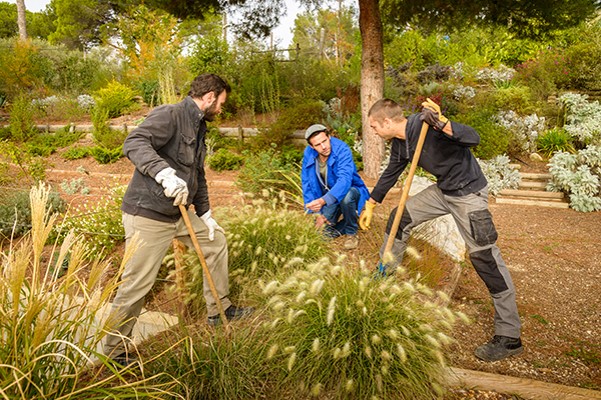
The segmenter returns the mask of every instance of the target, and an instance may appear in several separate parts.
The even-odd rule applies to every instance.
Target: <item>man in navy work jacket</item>
[[[497,234],[488,205],[488,183],[470,149],[479,143],[480,137],[473,127],[450,121],[442,115],[439,106],[430,100],[424,103],[422,112],[405,118],[403,111],[397,103],[389,99],[382,99],[373,104],[368,114],[369,123],[379,137],[392,141],[390,161],[374,188],[359,221],[363,229],[369,228],[374,207],[381,202],[415,154],[422,124],[426,122],[429,126],[418,165],[436,177],[437,183],[409,198],[406,204],[392,248],[394,263],[383,268],[380,272],[384,275],[391,272],[401,262],[411,230],[417,225],[443,215],[451,214],[465,242],[471,263],[488,289],[494,305],[494,337],[487,343],[476,348],[475,355],[484,361],[495,361],[523,352],[520,338],[521,324],[517,309],[515,289],[508,269],[496,244]],[[390,215],[385,237],[386,244],[396,212],[396,208]]]
[[[314,124],[307,129],[305,135],[308,145],[304,152],[301,175],[304,203],[308,212],[317,214],[316,219],[316,226],[324,229],[325,237],[334,238],[343,235],[347,236],[343,247],[348,250],[355,249],[358,245],[357,231],[358,227],[358,214],[362,209],[369,196],[369,192],[365,184],[357,172],[349,146],[339,139],[330,137],[327,128],[320,124]]]
[[[103,352],[121,365],[127,365],[136,360],[128,350],[128,339],[144,304],[145,297],[154,284],[163,259],[175,237],[190,247],[192,243],[178,205],[185,206],[197,239],[202,249],[217,291],[219,299],[214,298],[206,279],[204,279],[203,293],[206,303],[209,325],[216,325],[220,323],[217,300],[221,302],[227,319],[235,319],[250,314],[251,308],[234,306],[229,299],[228,260],[228,248],[224,232],[212,216],[204,167],[206,152],[205,137],[207,130],[206,121],[211,121],[220,113],[231,87],[219,76],[212,74],[201,74],[194,79],[187,97],[177,104],[164,105],[153,109],[143,123],[129,134],[124,143],[123,152],[136,167],[123,199],[122,207],[126,246],[130,246],[136,236],[141,243],[126,265],[122,277],[123,282],[119,287],[112,305],[113,330],[106,336]]]

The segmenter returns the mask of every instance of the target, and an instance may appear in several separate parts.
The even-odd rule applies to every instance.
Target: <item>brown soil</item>
[[[455,330],[456,342],[449,351],[451,366],[599,390],[601,385],[601,258],[599,232],[601,225],[601,212],[581,213],[572,210],[499,204],[491,200],[491,209],[499,234],[499,246],[512,275],[517,291],[517,300],[523,324],[523,342],[526,350],[522,355],[494,363],[483,363],[473,356],[473,348],[491,338],[493,312],[489,296],[485,287],[469,264],[464,266],[457,286],[452,297],[451,307],[467,314],[474,323],[470,325],[459,324]],[[93,201],[117,181],[126,185],[133,170],[131,163],[125,159],[109,165],[99,165],[91,159],[66,162],[57,154],[48,159],[53,170],[48,172],[47,179],[60,191],[60,182],[81,178],[91,190],[90,195],[64,195],[73,202]],[[236,188],[219,182],[233,182],[236,172],[218,173],[208,170],[212,207],[232,207],[239,203]],[[376,260],[381,236],[371,231],[360,233],[361,247],[351,254],[355,257],[365,257],[368,262]],[[466,390],[456,394],[458,398],[512,398],[492,392],[482,393]],[[534,165],[532,169],[544,169],[544,165]],[[70,170],[66,174],[57,170]],[[393,198],[387,201],[399,201]]]

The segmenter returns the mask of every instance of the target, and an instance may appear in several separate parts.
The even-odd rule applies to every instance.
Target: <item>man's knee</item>
[[[412,219],[409,213],[405,207],[395,238],[402,241],[402,233],[405,228],[411,224]],[[392,227],[396,214],[398,208],[394,208],[391,213],[389,217],[386,229],[386,234],[390,234]]]
[[[359,197],[359,192],[357,188],[351,187],[345,196],[340,203],[342,208],[343,207],[353,206],[356,208],[357,203],[360,196]]]
[[[503,292],[509,288],[498,266],[496,259],[495,259],[491,248],[470,253],[470,259],[476,271],[487,287],[491,294],[495,294]]]

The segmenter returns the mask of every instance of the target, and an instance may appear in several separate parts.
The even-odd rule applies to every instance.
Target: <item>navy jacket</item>
[[[436,177],[438,186],[444,194],[452,196],[461,196],[477,192],[487,185],[487,181],[476,159],[471,152],[470,148],[479,144],[480,138],[478,134],[472,127],[454,122],[452,122],[453,136],[450,136],[429,127],[418,165]],[[408,117],[406,129],[406,139],[392,138],[390,162],[372,191],[371,197],[381,204],[388,191],[392,188],[407,165],[412,159],[416,149],[422,123],[419,118],[420,114],[414,114]]]

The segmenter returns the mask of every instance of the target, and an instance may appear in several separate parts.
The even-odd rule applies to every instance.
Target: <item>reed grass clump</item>
[[[285,373],[280,384],[303,398],[309,397],[351,399],[403,399],[432,398],[443,393],[445,369],[444,347],[452,341],[449,334],[455,319],[465,317],[438,305],[437,299],[442,296],[414,279],[401,280],[396,276],[387,280],[373,280],[371,271],[364,268],[350,268],[343,258],[333,263],[324,258],[280,280],[273,280],[262,285],[270,311],[268,319],[262,324],[264,331],[260,336],[265,339],[265,361],[279,366]]]
[[[0,390],[1,398],[23,399],[132,398],[154,398],[169,393],[176,381],[172,379],[159,383],[154,375],[133,379],[129,370],[120,371],[97,350],[108,329],[107,319],[100,319],[111,295],[118,284],[119,274],[107,277],[104,272],[110,269],[100,258],[88,263],[83,238],[71,232],[66,235],[59,249],[53,248],[49,253],[57,255],[47,258],[45,245],[57,219],[56,214],[51,214],[46,207],[49,197],[49,189],[42,185],[30,190],[32,229],[18,241],[14,241],[1,253],[0,294]],[[59,278],[60,266],[67,265],[66,273]],[[123,258],[122,267],[130,257],[129,251]],[[92,367],[95,362],[101,367]],[[112,371],[106,374],[106,367]]]

